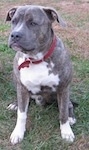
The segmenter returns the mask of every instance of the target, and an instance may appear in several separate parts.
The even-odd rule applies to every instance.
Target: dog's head
[[[56,20],[60,25],[65,26],[65,24],[61,18],[58,15],[55,9],[41,6],[29,5],[25,5],[27,6],[21,6],[14,8],[13,8],[8,12],[7,16],[6,21],[11,21],[11,33],[9,37],[9,46],[14,49],[17,50],[19,50],[28,53],[38,53],[38,51],[42,51],[50,41],[51,39],[52,41],[53,33],[54,35],[52,28],[52,23]]]

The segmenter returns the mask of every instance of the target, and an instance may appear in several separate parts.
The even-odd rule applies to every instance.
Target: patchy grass
[[[16,99],[16,93],[13,85],[12,76],[12,72],[13,58],[15,54],[12,50],[8,48],[7,44],[9,31],[10,31],[10,24],[8,23],[5,24],[5,19],[6,13],[9,9],[15,5],[23,4],[32,3],[24,0],[17,2],[19,1],[8,0],[10,1],[4,0],[0,0],[0,9],[1,13],[0,15],[1,19],[0,24],[0,150],[38,150],[85,150],[89,150],[89,33],[88,29],[89,25],[89,17],[88,13],[89,9],[89,5],[88,1],[76,0],[67,0],[62,1],[62,0],[57,1],[52,0],[43,2],[42,0],[39,1],[33,0],[33,3],[51,6],[55,7],[66,20],[68,24],[67,28],[64,29],[58,26],[58,24],[54,24],[55,31],[59,37],[61,36],[67,48],[70,50],[72,62],[73,63],[74,71],[73,81],[71,85],[71,99],[79,104],[75,111],[75,115],[77,119],[77,123],[73,126],[73,130],[76,136],[75,142],[73,144],[69,144],[62,141],[60,135],[58,116],[58,111],[57,107],[53,104],[44,109],[37,106],[32,101],[31,106],[28,114],[27,127],[27,131],[24,139],[22,143],[15,146],[12,146],[9,141],[9,137],[15,125],[16,121],[16,112],[13,112],[6,110],[7,105],[12,101]]]

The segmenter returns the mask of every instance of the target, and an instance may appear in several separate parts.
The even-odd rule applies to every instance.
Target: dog
[[[56,95],[58,105],[59,113],[59,118],[61,135],[62,139],[63,139],[69,142],[73,142],[75,137],[70,125],[74,124],[76,121],[73,111],[73,106],[70,100],[69,91],[70,85],[72,78],[72,66],[69,54],[64,45],[61,39],[56,36],[53,29],[52,25],[55,20],[62,26],[66,26],[66,24],[58,14],[54,8],[35,5],[27,5],[15,7],[8,11],[6,21],[11,21],[11,31],[8,42],[9,47],[16,51],[16,54],[14,60],[13,70],[14,76],[14,80],[16,85],[17,97],[18,104],[17,113],[17,120],[16,125],[10,137],[10,140],[13,145],[18,143],[22,141],[24,137],[24,134],[26,130],[26,123],[28,106],[31,98],[35,99],[38,104],[43,106],[47,103],[51,102],[53,95],[57,94]],[[12,104],[8,107],[17,107],[17,106]]]

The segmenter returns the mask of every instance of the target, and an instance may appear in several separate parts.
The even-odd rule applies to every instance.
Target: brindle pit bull
[[[11,22],[11,33],[9,37],[9,45],[13,50],[17,51],[16,55],[14,59],[14,77],[16,85],[17,91],[18,108],[17,111],[17,122],[14,130],[11,135],[10,140],[13,145],[19,142],[24,138],[24,134],[26,129],[26,122],[28,106],[29,102],[31,99],[31,97],[36,99],[36,102],[43,105],[50,102],[52,95],[56,93],[59,111],[60,125],[61,134],[62,138],[69,142],[73,142],[75,137],[70,125],[75,123],[75,120],[73,112],[73,107],[71,101],[70,103],[69,94],[69,88],[72,77],[72,67],[69,55],[63,44],[62,40],[56,36],[54,32],[52,27],[52,23],[56,20],[61,25],[65,26],[65,24],[62,20],[58,15],[55,9],[47,7],[31,5],[27,5],[25,6],[20,6],[16,8],[13,8],[8,12],[6,20]],[[8,107],[14,107],[13,103]]]

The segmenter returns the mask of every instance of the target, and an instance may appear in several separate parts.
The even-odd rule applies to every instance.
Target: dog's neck
[[[44,61],[50,57],[54,50],[56,45],[57,39],[55,35],[54,37],[50,47],[45,55],[43,57],[41,53],[40,52],[36,58],[38,57],[38,59],[35,59],[31,57],[26,58],[26,60],[22,63],[21,63],[18,68],[20,71],[20,69],[25,67],[29,67],[29,64],[38,64]],[[39,60],[39,58],[40,58],[40,59]]]

